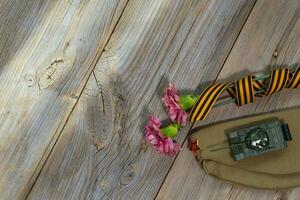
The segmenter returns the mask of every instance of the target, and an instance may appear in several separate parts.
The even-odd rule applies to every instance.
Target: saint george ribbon
[[[288,68],[280,68],[272,70],[269,75],[267,79],[263,81],[259,80],[256,80],[254,75],[250,75],[239,80],[231,83],[216,83],[211,85],[204,90],[199,97],[196,102],[193,106],[189,115],[189,120],[193,123],[200,120],[204,120],[207,116],[210,111],[213,107],[220,95],[225,91],[229,94],[230,97],[234,99],[237,106],[242,106],[254,102],[256,97],[262,97],[267,96],[280,91],[285,88],[294,89],[300,89],[300,68],[299,66],[293,71]]]

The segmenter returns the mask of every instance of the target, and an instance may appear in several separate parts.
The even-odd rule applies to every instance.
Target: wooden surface
[[[98,1],[21,1],[1,0],[1,28],[0,32],[1,60],[0,87],[1,92],[0,111],[0,171],[3,173],[0,180],[0,194],[2,199],[18,199],[25,198],[36,178],[78,99],[86,82],[116,23],[126,2],[116,0]]]
[[[226,0],[222,1],[214,0],[155,0],[151,1],[137,0],[89,0],[81,1],[29,0],[25,1],[4,0],[0,2],[0,92],[0,169],[3,174],[0,179],[0,199],[185,199],[300,199],[300,188],[281,191],[265,191],[219,182],[204,174],[191,154],[186,148],[186,138],[189,126],[183,129],[177,139],[183,146],[183,150],[175,157],[165,157],[157,154],[143,141],[144,127],[148,114],[154,113],[163,119],[167,117],[161,102],[162,89],[170,82],[175,83],[183,93],[200,90],[215,80],[232,80],[248,73],[266,71],[269,64],[296,63],[300,61],[300,2],[296,0]],[[293,106],[300,105],[299,91],[285,91],[238,109],[232,104],[211,113],[205,124],[247,114],[265,112]]]

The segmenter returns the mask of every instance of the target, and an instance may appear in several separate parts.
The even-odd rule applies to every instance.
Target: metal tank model
[[[275,119],[275,120],[270,121],[253,125],[249,127],[236,130],[229,133],[227,135],[232,156],[234,160],[239,160],[273,151],[282,149],[287,147],[287,142],[292,140],[291,134],[289,130],[288,125],[283,123],[279,120]]]

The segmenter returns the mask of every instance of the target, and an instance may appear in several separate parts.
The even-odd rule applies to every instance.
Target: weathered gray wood
[[[0,5],[0,90],[1,95],[0,106],[0,169],[1,173],[0,184],[0,199],[23,199],[28,192],[61,131],[80,94],[108,39],[127,1],[111,0],[96,1],[90,0],[81,1],[77,0],[64,1],[58,0],[26,0],[22,1],[10,0],[1,0]]]
[[[257,2],[247,21],[217,80],[233,80],[249,73],[257,73],[267,71],[266,67],[270,64],[289,64],[299,62],[300,58],[300,2],[296,0],[283,1],[279,0],[273,1],[266,0]],[[279,191],[272,191],[258,190],[220,182],[215,180],[204,174],[200,167],[196,170],[190,167],[195,167],[196,163],[192,155],[187,153],[187,149],[179,154],[156,199],[171,199],[177,197],[177,199],[275,199],[279,198],[288,199],[299,199],[300,193],[298,188],[293,190]],[[213,110],[205,122],[198,125],[251,114],[265,112],[300,105],[300,93],[296,90],[286,90],[279,93],[263,99],[259,99],[254,103],[237,109],[234,104]],[[188,144],[186,141],[184,147]]]
[[[160,97],[162,90],[169,81],[173,82],[181,88],[195,89],[199,82],[203,83],[214,80],[218,73],[255,1],[186,1],[156,0],[152,1],[134,0],[129,2],[117,27],[106,47],[75,108],[30,194],[28,199],[74,199],[78,198],[97,199],[153,199],[157,193],[174,159],[158,155],[145,144],[143,136],[145,121],[149,113],[156,113],[161,117],[165,117]],[[180,144],[185,137],[183,133],[179,138]]]

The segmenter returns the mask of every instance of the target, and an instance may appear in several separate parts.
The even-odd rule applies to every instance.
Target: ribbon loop
[[[296,71],[294,72],[296,73],[290,73],[289,78],[288,85],[287,83],[287,88],[291,88],[292,89],[296,88],[300,89],[300,67],[298,67]]]
[[[220,95],[230,84],[231,83],[221,83],[217,84],[213,84],[204,90],[202,94],[200,96],[197,101],[194,105],[191,111],[190,117],[190,121],[197,121],[205,119],[207,115],[212,108],[214,104]]]
[[[267,96],[274,93],[278,92],[284,88],[285,87],[286,87],[289,76],[289,69],[287,68],[284,68],[280,69],[276,69],[271,72],[270,79],[267,91],[261,94],[260,96]]]
[[[236,98],[236,102],[238,106],[241,106],[246,104],[251,103],[254,101],[254,91],[252,81],[252,75],[245,77],[235,82]]]

